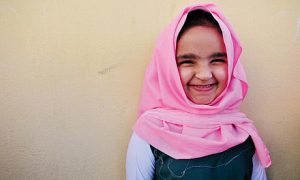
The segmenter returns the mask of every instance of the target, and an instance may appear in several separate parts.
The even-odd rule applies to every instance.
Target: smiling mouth
[[[213,83],[213,84],[197,85],[189,85],[190,87],[198,91],[204,92],[209,91],[210,91],[216,87],[217,83]]]

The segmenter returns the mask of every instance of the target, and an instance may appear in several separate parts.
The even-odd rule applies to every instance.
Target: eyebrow
[[[178,59],[196,59],[200,57],[192,53],[188,53],[186,54],[185,54],[177,56]]]
[[[208,57],[213,58],[226,58],[227,56],[227,54],[226,53],[222,53],[218,52],[219,53],[214,53],[210,56]]]
[[[201,57],[195,54],[191,53],[186,53],[188,54],[184,54],[177,56],[177,59],[194,59],[201,58]],[[212,54],[207,58],[213,59],[211,58],[226,58],[227,56],[227,54],[222,52],[217,52]]]

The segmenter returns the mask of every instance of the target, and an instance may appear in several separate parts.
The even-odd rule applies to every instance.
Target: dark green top
[[[253,165],[252,162],[252,158],[255,152],[255,148],[252,139],[249,137],[245,142],[229,149],[223,152],[211,155],[204,157],[193,159],[186,159],[177,160],[169,156],[155,148],[151,146],[151,148],[155,158],[155,171],[154,180],[174,180],[178,179],[183,180],[246,180],[251,179]]]

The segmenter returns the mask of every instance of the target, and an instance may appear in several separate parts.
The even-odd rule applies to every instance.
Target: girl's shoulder
[[[231,167],[238,168],[232,171],[236,172],[241,170],[239,169],[244,169],[244,174],[248,170],[248,177],[251,177],[252,180],[267,180],[265,170],[260,163],[258,158],[254,151],[254,146],[252,140],[250,139],[241,144],[221,153],[205,157],[188,160],[176,160],[155,148],[148,143],[137,135],[138,134],[133,133],[130,140],[127,153],[126,168],[126,173],[127,179],[139,179],[139,178],[147,180],[153,179],[153,177],[157,175],[156,169],[163,170],[163,166],[167,165],[164,169],[171,170],[170,174],[178,176],[183,173],[187,174],[192,171],[196,169],[205,169],[212,170],[222,166],[228,168],[228,165],[234,165]],[[250,172],[248,167],[252,166]],[[194,173],[191,173],[190,176],[195,175]]]
[[[154,171],[154,157],[149,144],[137,135],[137,134],[133,133],[130,140],[127,151],[126,164],[126,179],[130,180],[132,179],[151,180],[153,179]]]

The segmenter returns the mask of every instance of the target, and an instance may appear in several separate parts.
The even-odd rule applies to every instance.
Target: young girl
[[[139,117],[134,127],[134,132],[129,143],[126,167],[126,176],[128,180],[175,179],[201,180],[203,179],[216,180],[220,179],[225,180],[266,179],[265,168],[271,165],[269,153],[258,134],[254,125],[245,115],[238,110],[247,92],[248,86],[243,68],[239,61],[241,50],[240,44],[231,26],[214,4],[197,4],[185,8],[182,12],[161,34],[158,38],[152,61],[146,72],[139,113]]]

